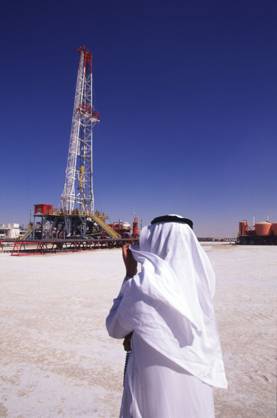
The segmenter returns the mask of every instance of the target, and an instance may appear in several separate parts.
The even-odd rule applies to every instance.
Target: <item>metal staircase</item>
[[[21,236],[17,238],[17,241],[23,241],[28,239],[31,238],[33,230],[33,229],[32,225],[29,224],[27,229],[25,233]]]
[[[98,224],[107,234],[110,238],[115,239],[120,239],[121,237],[114,229],[104,222],[102,218],[94,214],[91,214],[90,216],[92,220]]]

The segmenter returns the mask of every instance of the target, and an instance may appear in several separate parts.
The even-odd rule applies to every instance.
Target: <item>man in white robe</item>
[[[120,418],[214,418],[213,387],[227,388],[227,384],[219,339],[214,315],[213,300],[215,289],[215,278],[213,269],[207,256],[192,230],[192,221],[177,215],[168,215],[153,219],[151,225],[142,229],[140,237],[139,248],[123,248],[123,256],[127,271],[119,295],[114,301],[106,322],[109,335],[115,338],[125,338],[125,348],[131,345],[124,381],[124,388],[120,414]],[[141,267],[141,271],[137,274],[137,262]]]

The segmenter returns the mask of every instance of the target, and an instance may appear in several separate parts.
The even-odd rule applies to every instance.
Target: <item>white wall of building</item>
[[[15,238],[19,237],[20,233],[20,225],[16,223],[11,223],[7,224],[0,224],[0,235],[1,237],[10,238]]]

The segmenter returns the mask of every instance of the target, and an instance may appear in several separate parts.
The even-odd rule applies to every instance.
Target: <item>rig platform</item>
[[[126,244],[134,244],[138,239],[130,238],[113,239],[109,238],[95,239],[75,239],[64,239],[41,240],[24,240],[4,239],[0,240],[0,252],[8,252],[13,256],[36,255],[42,255],[51,253],[70,252],[74,252],[88,250],[119,248]]]

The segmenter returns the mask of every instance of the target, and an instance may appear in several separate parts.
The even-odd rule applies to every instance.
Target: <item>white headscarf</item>
[[[128,312],[129,322],[131,316],[134,331],[142,337],[145,342],[190,373],[198,377],[203,381],[211,385],[219,387],[227,387],[227,384],[219,339],[214,316],[213,299],[215,291],[215,277],[213,269],[207,256],[189,225],[175,222],[167,222],[147,226],[142,229],[140,237],[139,250],[131,248],[133,256],[141,265],[141,271],[132,279],[125,282],[124,297],[121,308],[122,312],[121,318],[124,322],[124,311]]]

